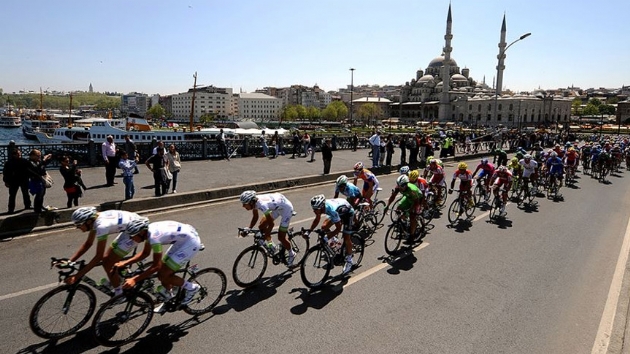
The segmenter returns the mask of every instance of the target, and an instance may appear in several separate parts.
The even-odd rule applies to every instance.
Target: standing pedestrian
[[[172,178],[172,193],[177,193],[176,188],[177,187],[178,175],[181,169],[181,161],[179,152],[176,149],[175,144],[169,145],[169,150],[166,156],[168,160],[169,171],[171,172]],[[168,192],[168,185],[167,190]]]
[[[275,131],[273,137],[272,135],[271,143],[273,144],[274,148],[274,157],[272,158],[277,158],[280,152],[280,139],[277,131]]]
[[[124,151],[126,151],[128,155],[128,159],[130,159],[133,161],[137,161],[140,159],[136,159],[137,153],[136,147],[134,142],[131,139],[130,135],[126,134],[128,135],[125,135],[125,140]],[[136,165],[133,173],[138,175],[139,171]]]
[[[389,167],[391,167],[392,163],[392,157],[395,151],[394,138],[392,134],[389,134],[387,138],[386,146],[385,151],[386,149],[386,158],[385,165]]]
[[[292,143],[293,141],[293,148],[292,157],[290,158],[295,158],[295,154],[297,153],[299,158],[300,154],[300,140],[299,133],[298,131],[294,131],[293,134]]]
[[[400,166],[404,166],[407,165],[406,157],[407,147],[406,143],[407,144],[408,137],[405,133],[400,139],[398,145],[401,151],[400,164]]]
[[[66,207],[70,208],[74,205],[75,207],[78,206],[78,200],[82,195],[81,190],[77,182],[77,162],[75,159],[71,165],[69,156],[63,156],[61,160],[60,172],[64,180],[63,188],[66,193],[67,197],[67,202]]]
[[[51,154],[47,154],[42,159],[42,154],[40,150],[34,149],[29,153],[29,163],[28,167],[29,177],[29,192],[34,195],[33,205],[35,213],[41,213],[43,210],[43,203],[46,192],[46,188],[43,179],[46,174],[46,165],[51,162],[52,156]]]
[[[309,145],[307,151],[310,155],[310,160],[307,162],[312,162],[316,160],[314,158],[316,150],[316,145],[317,141],[315,136],[309,138]]]
[[[19,189],[21,191],[25,210],[31,208],[31,202],[28,189],[28,172],[29,162],[21,157],[21,152],[18,148],[11,150],[10,158],[5,163],[3,169],[3,179],[5,186],[9,189],[8,210],[8,214],[15,214],[16,198]]]
[[[165,147],[164,142],[160,140],[161,141],[157,141],[157,143],[155,147],[154,147],[152,151],[152,155],[157,155],[158,149],[163,148],[161,149],[165,149]]]
[[[379,151],[379,167],[383,167],[386,154],[386,145],[387,143],[385,138],[382,138],[381,141]]]
[[[379,164],[380,146],[381,142],[380,135],[380,131],[376,131],[369,139],[369,143],[371,144],[372,150],[372,168],[378,168]]]
[[[153,155],[148,159],[146,160],[145,164],[149,170],[153,172],[154,181],[155,195],[157,197],[161,196],[167,193],[167,188],[168,188],[166,175],[165,171],[167,170],[168,166],[168,160],[164,157],[165,153],[163,148],[157,148],[157,155]]]
[[[219,146],[219,150],[221,154],[222,158],[226,159],[230,162],[230,157],[228,153],[226,142],[226,136],[222,128],[221,127],[219,134],[217,134],[217,138]],[[175,181],[174,184],[176,183]]]
[[[125,186],[125,200],[132,199],[135,193],[135,188],[133,178],[133,169],[135,168],[137,169],[138,156],[136,155],[135,159],[129,159],[128,153],[124,150],[121,154],[121,159],[119,162],[119,167],[121,168],[123,177],[123,182]]]
[[[267,139],[265,135],[265,131],[263,130],[259,139],[261,144],[262,150],[264,157],[268,157],[268,150]]]
[[[352,151],[356,151],[358,146],[358,134],[356,133],[355,132],[352,138]]]
[[[116,171],[117,163],[117,155],[116,146],[113,139],[113,135],[108,135],[105,142],[102,145],[101,150],[103,159],[106,165],[105,167],[106,183],[107,186],[112,186],[115,184],[114,179]]]
[[[303,149],[304,153],[304,157],[307,157],[308,155],[308,148],[310,145],[311,138],[310,137],[308,133],[308,132],[305,131],[303,136],[302,137],[301,142],[302,140]]]
[[[324,169],[323,174],[326,175],[330,173],[331,164],[333,155],[332,152],[331,140],[327,138],[322,146],[322,158],[324,166]]]

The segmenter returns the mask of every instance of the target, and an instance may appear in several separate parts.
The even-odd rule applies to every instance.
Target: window
[[[512,111],[513,109],[513,104],[510,104],[509,106],[509,110]]]
[[[491,104],[488,104],[488,106],[487,110],[490,111],[491,111]]]
[[[487,119],[485,120],[490,121],[491,119],[491,114],[487,114]]]
[[[498,106],[498,110],[502,110],[502,104],[499,104]]]
[[[497,114],[497,121],[501,121],[502,119],[502,118],[501,114]]]

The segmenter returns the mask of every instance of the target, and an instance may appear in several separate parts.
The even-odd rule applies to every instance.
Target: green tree
[[[199,122],[205,125],[211,124],[213,121],[214,123],[215,115],[212,113],[205,113],[199,117]]]
[[[307,118],[311,121],[318,120],[321,116],[321,112],[319,108],[313,106],[309,106],[307,109],[307,113],[306,114]]]
[[[332,101],[327,107],[334,111],[336,114],[334,120],[338,121],[348,116],[349,111],[347,106],[341,101]]]
[[[322,117],[327,121],[337,121],[338,117],[337,114],[337,110],[336,110],[332,107],[329,105],[324,109],[322,111]]]
[[[362,105],[361,105],[357,111],[357,116],[362,119],[365,124],[367,119],[367,125],[375,125],[375,118],[381,118],[383,113],[381,109],[376,104],[372,103],[367,103]]]
[[[572,105],[573,115],[579,115],[581,110],[582,100],[579,98],[575,98],[574,100],[573,98]]]
[[[599,110],[597,106],[589,102],[583,110],[583,115],[593,116],[599,114]]]
[[[147,115],[150,116],[155,119],[159,119],[165,116],[166,111],[159,103],[154,105],[148,110],[147,111]]]
[[[619,98],[617,97],[611,97],[606,100],[606,104],[613,105],[618,103],[619,102]]]
[[[298,119],[303,120],[305,119],[307,115],[307,111],[305,107],[301,105],[296,105],[295,107],[297,112],[298,118]]]
[[[295,121],[298,116],[297,108],[293,105],[287,105],[282,108],[280,115],[280,118],[284,121]]]
[[[589,104],[591,104],[597,107],[598,107],[602,104],[601,100],[600,100],[597,98],[592,98],[589,100]]]
[[[598,109],[600,114],[610,115],[614,115],[616,111],[614,106],[607,104],[603,104],[598,107]]]

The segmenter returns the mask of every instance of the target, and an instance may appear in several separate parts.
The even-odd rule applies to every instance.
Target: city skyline
[[[139,3],[114,2],[87,4],[73,0],[61,3],[39,1],[15,2],[5,5],[5,19],[0,26],[10,35],[1,37],[0,66],[4,69],[0,85],[5,93],[43,89],[63,91],[85,90],[91,82],[95,91],[140,92],[165,95],[183,92],[192,87],[193,73],[197,70],[200,84],[234,88],[234,92],[252,92],[265,86],[286,87],[295,84],[310,86],[317,84],[326,91],[334,91],[350,85],[350,67],[354,68],[354,85],[401,85],[415,77],[416,70],[424,70],[431,60],[442,53],[448,1],[433,2],[430,7],[424,2],[390,2],[386,7],[375,1],[359,1],[304,3],[278,1],[273,3],[200,1],[192,0],[179,4],[156,3],[152,8]],[[630,28],[622,16],[630,8],[630,4],[618,0],[606,2],[606,6],[581,7],[570,1],[543,2],[538,0],[526,2],[484,1],[482,5],[456,0],[451,2],[453,21],[452,56],[462,68],[469,68],[472,77],[491,86],[496,73],[498,46],[502,17],[506,16],[508,44],[527,32],[533,34],[506,51],[503,88],[515,91],[531,91],[539,87],[549,89],[574,85],[582,88],[621,87],[630,73],[629,67],[615,64],[630,53],[630,48],[617,39]]]

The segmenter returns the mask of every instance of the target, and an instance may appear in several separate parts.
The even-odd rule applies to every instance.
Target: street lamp
[[[508,49],[514,44],[519,41],[523,40],[531,35],[531,33],[526,33],[521,36],[517,39],[511,42],[504,50],[499,43],[499,55],[497,56],[498,60],[497,71],[497,77],[495,90],[494,109],[494,120],[497,121],[497,99],[501,92],[503,75],[503,71],[505,68],[504,64],[504,60],[506,56],[505,54]]]
[[[353,125],[353,73],[355,69],[356,68],[352,68],[348,69],[351,71],[351,88],[350,107],[350,128],[352,131]]]

